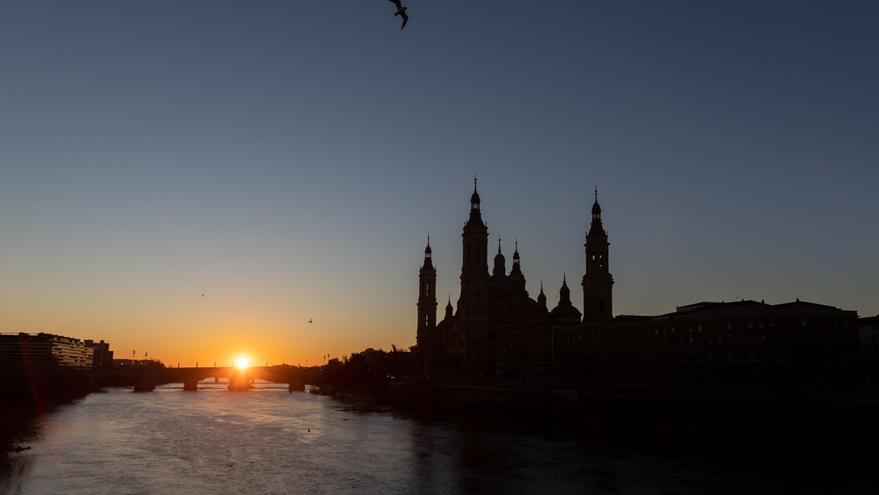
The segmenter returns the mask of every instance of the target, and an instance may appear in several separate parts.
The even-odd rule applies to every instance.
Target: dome
[[[581,313],[573,305],[561,303],[549,312],[550,314],[557,322],[570,325],[579,323],[581,318]]]
[[[563,275],[563,283],[560,289],[560,303],[562,302],[570,304],[570,290],[566,283],[566,275]]]
[[[498,238],[498,250],[496,256],[494,257],[494,261],[493,276],[505,276],[505,258],[501,251],[501,240],[502,239]]]
[[[495,265],[499,264],[503,264],[505,263],[505,259],[504,255],[500,252],[498,252],[494,258]]]

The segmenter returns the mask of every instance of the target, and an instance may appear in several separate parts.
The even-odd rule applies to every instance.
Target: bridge
[[[158,385],[170,383],[183,383],[185,391],[197,391],[199,382],[203,380],[213,378],[217,381],[221,378],[228,380],[230,390],[249,390],[255,380],[259,379],[274,383],[287,384],[290,391],[304,390],[305,384],[316,377],[317,371],[313,368],[285,365],[240,368],[234,367],[203,367],[167,368],[156,366],[138,366],[133,366],[94,370],[94,376],[97,386],[134,385],[134,391],[152,391]]]

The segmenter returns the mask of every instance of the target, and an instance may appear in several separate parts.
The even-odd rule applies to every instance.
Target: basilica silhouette
[[[580,282],[583,292],[583,314],[572,304],[566,275],[559,290],[559,303],[549,309],[542,285],[536,299],[529,296],[517,242],[508,273],[500,239],[490,274],[488,268],[489,234],[480,209],[481,201],[475,178],[469,216],[462,233],[462,261],[459,298],[454,308],[450,296],[441,321],[437,322],[436,274],[429,237],[419,275],[418,316],[415,352],[420,376],[433,381],[514,383],[563,385],[606,380],[696,382],[729,379],[742,386],[795,379],[811,383],[832,383],[858,354],[857,312],[800,301],[772,305],[762,301],[702,302],[677,307],[674,312],[655,316],[615,315],[613,311],[613,277],[610,271],[609,244],[596,189],[591,211],[591,223],[585,238],[585,272]]]
[[[582,278],[585,311],[583,315],[570,301],[570,291],[564,276],[558,306],[549,310],[542,285],[536,300],[529,296],[516,241],[509,273],[499,240],[490,275],[487,266],[489,232],[481,214],[479,192],[474,178],[474,190],[470,200],[470,213],[462,234],[463,259],[460,280],[460,294],[455,311],[449,298],[443,320],[437,323],[436,275],[429,238],[419,276],[417,347],[421,370],[427,377],[461,378],[487,380],[497,378],[499,342],[510,340],[511,332],[532,333],[556,327],[577,325],[583,322],[610,320],[612,316],[612,294],[613,278],[609,270],[609,242],[603,226],[596,188],[591,224],[585,241],[586,271]]]

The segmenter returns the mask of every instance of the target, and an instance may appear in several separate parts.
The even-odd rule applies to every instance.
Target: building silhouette
[[[879,362],[879,315],[876,316],[859,318],[859,332],[861,343],[861,348],[862,358],[866,361],[874,365]]]
[[[592,208],[592,219],[585,243],[586,253],[586,271],[582,280],[584,308],[584,321],[604,321],[612,319],[612,287],[614,282],[609,270],[609,242],[601,220],[601,208],[598,202],[596,186],[595,193],[595,198]]]
[[[774,305],[756,301],[704,302],[679,307],[669,314],[651,316],[613,315],[613,278],[610,268],[610,247],[596,188],[585,245],[585,271],[582,277],[583,314],[573,305],[564,273],[557,306],[549,310],[542,282],[536,300],[527,291],[522,259],[516,241],[509,273],[500,238],[490,273],[488,267],[488,228],[482,217],[480,198],[475,178],[469,217],[462,230],[462,261],[459,296],[455,308],[449,296],[442,321],[437,322],[436,273],[429,241],[419,273],[418,318],[416,352],[419,373],[428,380],[545,385],[574,385],[596,381],[656,381],[705,384],[717,382],[739,386],[789,386],[792,381],[807,387],[849,380],[848,373],[860,350],[857,313],[823,305],[798,301]]]
[[[52,364],[64,367],[77,368],[97,368],[112,367],[113,353],[109,348],[109,344],[103,341],[97,342],[90,340],[83,341],[79,339],[46,333],[39,333],[35,335],[21,332],[16,334],[0,334],[0,364]]]

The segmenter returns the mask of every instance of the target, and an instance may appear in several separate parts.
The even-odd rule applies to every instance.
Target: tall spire
[[[427,238],[427,243],[424,252],[425,256],[425,260],[426,262],[432,258],[432,250],[430,244],[430,236],[428,233]]]
[[[461,290],[457,309],[465,314],[483,309],[486,298],[487,282],[489,277],[488,256],[488,229],[482,218],[480,208],[480,199],[477,188],[477,178],[474,176],[474,189],[471,199],[471,208],[468,219],[463,228],[462,237],[462,251]]]
[[[586,258],[586,272],[583,277],[582,285],[584,292],[584,303],[583,319],[592,321],[612,319],[612,288],[614,281],[609,269],[609,244],[607,234],[603,226],[602,217],[602,209],[598,201],[598,189],[596,185],[594,192],[594,203],[591,210],[592,215],[591,224],[586,236],[585,250]]]
[[[474,190],[471,196],[471,210],[479,210],[480,206],[480,199],[477,188],[477,178],[474,174]]]
[[[437,304],[435,291],[436,285],[436,270],[432,263],[432,251],[428,234],[427,244],[424,251],[425,255],[423,264],[419,271],[419,291],[417,303],[417,307],[418,321],[416,338],[418,346],[425,345],[425,339],[429,332],[435,328],[436,324],[436,314]]]
[[[502,238],[498,237],[498,249],[497,253],[500,254],[501,254],[501,239]]]

